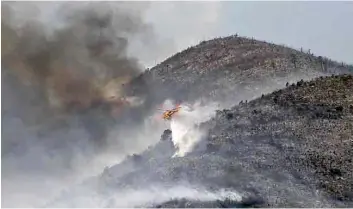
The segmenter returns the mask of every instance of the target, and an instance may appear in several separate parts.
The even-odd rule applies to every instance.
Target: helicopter
[[[163,111],[162,118],[165,120],[171,120],[174,115],[179,112],[181,108],[180,104],[177,104],[175,108],[169,109]]]

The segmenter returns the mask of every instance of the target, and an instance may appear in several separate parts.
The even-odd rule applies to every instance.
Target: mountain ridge
[[[320,56],[315,56],[309,52],[305,53],[291,48],[253,39],[240,37],[235,35],[226,37],[203,41],[199,44],[177,53],[154,67],[145,71],[136,78],[125,88],[127,96],[139,96],[145,99],[146,103],[146,108],[162,103],[164,99],[173,99],[177,101],[193,102],[201,97],[207,100],[228,100],[233,103],[259,96],[257,88],[263,88],[264,92],[269,93],[278,88],[282,88],[286,82],[295,82],[302,79],[306,80],[325,75],[349,73],[353,73],[353,66],[342,63],[334,62],[327,58]],[[247,95],[241,98],[242,94]],[[233,92],[238,91],[237,95]]]

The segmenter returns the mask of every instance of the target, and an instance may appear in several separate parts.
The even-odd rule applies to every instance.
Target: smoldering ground
[[[150,25],[144,22],[141,16],[146,3],[126,3],[66,2],[62,3],[48,2],[2,2],[2,115],[2,204],[7,207],[16,206],[35,206],[42,203],[43,199],[48,198],[77,177],[74,173],[78,171],[80,178],[94,174],[84,173],[87,165],[94,169],[92,159],[112,144],[106,140],[109,132],[119,120],[119,115],[125,107],[120,99],[123,95],[122,85],[144,70],[138,60],[127,54],[130,42],[156,38]],[[114,152],[118,155],[128,151],[128,147],[119,145],[126,137],[114,138]],[[49,15],[47,10],[51,10],[53,14]]]

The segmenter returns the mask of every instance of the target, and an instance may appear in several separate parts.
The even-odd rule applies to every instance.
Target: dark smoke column
[[[89,133],[95,145],[103,145],[107,132],[119,118],[114,112],[126,103],[121,102],[122,94],[121,86],[142,72],[137,60],[127,55],[129,42],[137,36],[143,37],[149,27],[143,21],[140,14],[131,10],[125,10],[127,3],[95,2],[84,3],[78,2],[69,2],[61,3],[55,14],[57,26],[45,23],[39,16],[34,15],[40,11],[35,9],[41,4],[55,4],[48,2],[39,3],[29,2],[2,2],[2,59],[3,75],[11,77],[10,83],[11,87],[8,94],[21,104],[21,108],[9,105],[5,107],[7,112],[12,112],[29,126],[45,129],[58,121],[70,121],[73,117],[78,118]],[[11,140],[5,136],[2,141]]]

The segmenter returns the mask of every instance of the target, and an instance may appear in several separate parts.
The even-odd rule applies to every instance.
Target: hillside
[[[352,186],[353,180],[352,175],[353,143],[352,139],[353,109],[352,103],[353,97],[353,78],[350,74],[341,76],[323,77],[307,82],[303,81],[290,85],[284,89],[260,97],[247,103],[242,103],[226,110],[218,111],[215,117],[201,125],[202,129],[209,130],[207,135],[196,150],[181,158],[171,158],[174,151],[170,138],[170,132],[166,132],[161,141],[141,154],[130,157],[121,163],[105,170],[101,176],[83,182],[87,197],[92,194],[88,188],[103,195],[97,198],[104,198],[103,205],[108,206],[119,205],[119,198],[114,198],[121,190],[138,191],[148,188],[155,187],[164,192],[171,190],[177,185],[187,185],[193,188],[199,188],[214,192],[223,189],[234,191],[242,197],[241,201],[231,200],[222,200],[204,201],[177,197],[170,200],[156,197],[154,207],[256,207],[336,207],[353,205]],[[84,194],[72,192],[60,198],[72,200]],[[57,199],[55,204],[63,204],[63,199]],[[72,201],[73,205],[80,206],[79,202]],[[107,199],[103,194],[109,194]]]
[[[200,44],[189,48],[171,57],[160,64],[147,71],[131,82],[127,89],[127,95],[131,95],[145,97],[147,104],[159,104],[168,98],[183,101],[191,102],[201,98],[233,103],[243,100],[248,100],[253,99],[264,93],[269,93],[276,89],[281,88],[288,82],[294,82],[302,79],[307,80],[323,75],[339,74],[353,72],[352,67],[341,63],[337,63],[322,57],[317,57],[308,52],[301,52],[287,47],[265,42],[237,36],[230,36],[201,42]]]
[[[266,156],[276,160],[265,166],[281,169],[293,169],[299,173],[307,172],[308,176],[300,177],[313,181],[316,188],[323,189],[336,199],[353,201],[352,187],[353,183],[352,173],[353,145],[353,79],[351,75],[321,78],[308,82],[299,82],[290,86],[284,90],[280,90],[245,104],[244,103],[229,110],[224,110],[210,123],[211,127],[210,133],[219,137],[210,139],[210,146],[214,149],[219,149],[225,144],[233,143],[237,144],[243,141],[250,141],[256,144],[266,142],[273,148],[278,150],[280,155],[273,154]]]

